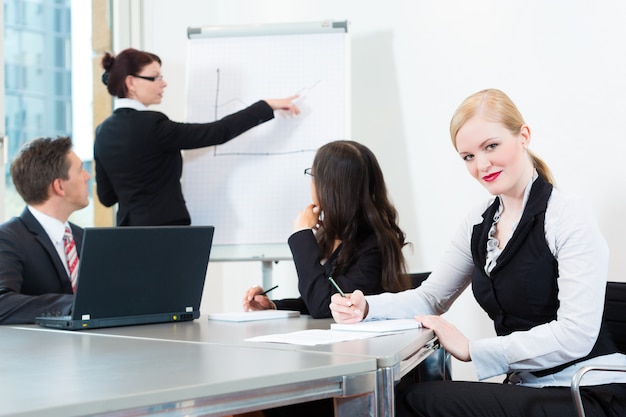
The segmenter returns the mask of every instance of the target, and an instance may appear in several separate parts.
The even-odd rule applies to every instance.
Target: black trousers
[[[396,417],[492,417],[562,417],[577,416],[569,387],[555,387],[533,388],[509,384],[455,381],[431,381],[411,385],[398,392],[396,404]],[[611,417],[626,416],[626,384],[609,384],[581,388],[586,417]]]

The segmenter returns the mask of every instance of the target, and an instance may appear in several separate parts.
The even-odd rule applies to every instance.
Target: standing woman
[[[184,149],[193,149],[222,144],[252,128],[273,118],[275,110],[282,110],[294,115],[299,114],[299,108],[292,102],[296,97],[260,101],[238,112],[211,123],[180,123],[171,121],[163,113],[147,110],[150,105],[161,103],[166,84],[161,73],[161,59],[156,55],[130,48],[114,56],[107,52],[102,59],[103,73],[102,80],[111,95],[117,98],[113,114],[97,127],[94,149],[96,168],[97,193],[100,200],[106,207],[118,203],[117,224],[121,226],[171,225],[189,225],[191,221],[182,192],[180,181],[182,173],[182,158],[180,151]]]
[[[626,356],[618,352],[602,321],[608,269],[608,248],[589,203],[556,187],[546,164],[528,149],[531,138],[530,130],[514,103],[502,91],[491,89],[475,93],[462,102],[451,120],[450,132],[454,147],[470,173],[493,197],[469,213],[439,265],[419,288],[395,294],[384,294],[364,297],[360,290],[350,294],[347,300],[334,295],[331,307],[335,320],[348,323],[385,317],[414,317],[426,327],[433,329],[443,347],[459,360],[473,363],[479,380],[507,374],[504,383],[453,381],[434,381],[415,384],[398,396],[396,416],[477,416],[482,417],[569,416],[576,415],[569,388],[573,374],[584,365],[626,365]],[[592,373],[585,379],[582,391],[587,412],[594,416],[626,416],[626,376],[622,373]],[[470,284],[475,298],[493,321],[496,336],[472,341],[440,316]]]
[[[244,310],[279,309],[298,310],[315,318],[330,318],[331,314],[329,307],[331,295],[337,291],[327,278],[332,276],[342,290],[351,292],[359,288],[367,294],[376,294],[386,291],[397,292],[410,287],[402,250],[405,243],[405,235],[397,223],[397,211],[389,200],[383,174],[374,154],[365,146],[353,141],[334,141],[320,147],[315,156],[312,167],[304,171],[311,176],[311,189],[312,203],[299,213],[294,222],[294,231],[288,240],[297,272],[300,297],[295,299],[272,300],[259,294],[264,290],[257,286],[248,290],[243,299]]]

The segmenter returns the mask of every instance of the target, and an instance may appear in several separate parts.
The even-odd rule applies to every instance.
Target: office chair
[[[626,282],[608,282],[607,286],[603,319],[611,334],[619,351],[626,354]],[[572,378],[571,385],[571,394],[579,417],[585,417],[582,400],[580,392],[580,386],[581,380],[585,374],[592,371],[613,372],[626,372],[626,367],[618,366],[599,366],[585,366],[580,368]]]
[[[438,380],[451,380],[451,356],[442,346],[423,361],[415,370],[415,379],[419,381]],[[409,276],[411,282],[412,288],[419,287],[424,280],[430,275],[430,272],[422,272],[420,273],[410,273]]]

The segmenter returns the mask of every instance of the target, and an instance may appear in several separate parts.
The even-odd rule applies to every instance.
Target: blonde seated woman
[[[601,326],[608,269],[608,249],[589,203],[558,188],[547,165],[529,150],[531,132],[516,106],[503,91],[491,89],[477,92],[463,101],[452,118],[450,132],[454,147],[469,172],[493,197],[470,212],[459,229],[441,262],[419,288],[402,292],[367,296],[357,289],[346,298],[334,295],[330,306],[336,322],[348,323],[387,317],[413,317],[435,332],[444,348],[459,360],[473,363],[479,380],[507,374],[504,383],[436,381],[413,384],[397,396],[396,416],[470,416],[485,417],[572,416],[576,413],[569,389],[571,378],[579,367],[589,365],[626,365],[626,356],[618,352],[609,333]],[[592,373],[585,379],[582,391],[586,413],[593,416],[626,416],[626,375],[622,373]],[[470,284],[475,298],[493,321],[497,336],[472,341],[441,316]]]

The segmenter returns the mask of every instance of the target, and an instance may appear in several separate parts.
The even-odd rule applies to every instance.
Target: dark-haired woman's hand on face
[[[319,219],[319,208],[313,204],[309,204],[305,209],[301,210],[294,221],[294,231],[306,229],[310,229],[317,230],[322,222]]]

